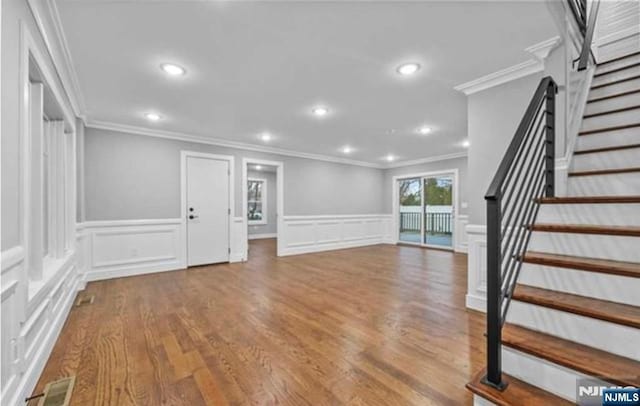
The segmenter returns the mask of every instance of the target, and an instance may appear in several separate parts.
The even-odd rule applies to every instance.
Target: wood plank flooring
[[[275,240],[253,240],[248,263],[218,265],[90,283],[82,294],[95,294],[95,303],[72,310],[34,393],[41,391],[46,382],[69,375],[78,375],[71,405],[342,405],[457,405],[473,403],[465,385],[484,364],[484,315],[465,309],[464,303],[467,283],[466,256],[437,250],[384,245],[280,258],[275,258]]]

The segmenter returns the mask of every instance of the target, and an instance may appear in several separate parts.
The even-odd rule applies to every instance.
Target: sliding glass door
[[[422,178],[416,178],[414,179],[404,179],[399,181],[399,195],[400,199],[399,204],[399,240],[403,242],[414,243],[421,243],[422,239],[422,226],[423,222],[421,213],[422,209]]]
[[[449,248],[453,247],[453,193],[453,176],[449,175],[444,176],[428,177],[423,179],[424,201],[424,212],[423,243],[430,246]]]
[[[399,216],[398,221],[400,242],[419,244],[427,246],[443,248],[453,248],[454,211],[453,196],[453,190],[454,174],[444,174],[443,175],[419,177],[398,180],[399,200]]]

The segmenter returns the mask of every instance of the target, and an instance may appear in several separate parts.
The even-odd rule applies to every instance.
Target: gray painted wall
[[[267,224],[261,225],[248,225],[248,234],[252,235],[255,234],[275,234],[277,231],[277,218],[276,214],[277,210],[277,176],[275,172],[255,171],[248,171],[247,176],[250,178],[266,179],[267,185]]]
[[[453,169],[458,169],[459,177],[459,183],[458,188],[460,207],[460,214],[467,214],[467,209],[463,207],[463,203],[467,203],[467,157],[458,158],[403,167],[389,169],[385,170],[383,189],[385,191],[384,206],[385,213],[392,213],[393,179],[394,176],[400,176],[410,174],[416,174]]]
[[[2,54],[1,61],[1,138],[0,143],[2,168],[1,175],[1,218],[2,222],[0,246],[3,251],[20,244],[21,233],[20,182],[21,169],[20,154],[19,98],[20,22],[24,23],[41,49],[46,49],[27,2],[23,0],[2,0],[1,45]],[[44,54],[45,62],[53,72],[53,65],[47,54]]]
[[[381,214],[384,209],[383,170],[230,148],[89,128],[85,128],[85,151],[84,161],[85,173],[85,210],[87,221],[138,219],[175,218],[180,217],[180,150],[187,150],[235,156],[235,216],[241,215],[241,166],[243,157],[280,161],[284,163],[284,215],[300,215]]]
[[[468,99],[468,128],[470,144],[468,155],[468,166],[469,172],[467,194],[469,202],[469,224],[486,224],[486,218],[484,196],[511,139],[543,74],[537,73],[470,95]]]

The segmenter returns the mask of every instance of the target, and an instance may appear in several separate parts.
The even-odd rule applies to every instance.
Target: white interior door
[[[229,198],[229,161],[198,157],[187,157],[186,169],[187,175],[187,212],[188,266],[192,266],[229,261],[229,219],[230,215]]]

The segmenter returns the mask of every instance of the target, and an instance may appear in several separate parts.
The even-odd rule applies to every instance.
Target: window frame
[[[268,207],[267,200],[268,196],[267,192],[268,182],[266,178],[247,177],[247,198],[246,202],[247,206],[247,219],[248,225],[268,225]],[[263,215],[261,220],[253,220],[249,219],[249,205],[255,201],[250,200],[249,195],[250,191],[249,184],[251,182],[262,182],[262,192],[260,201]]]

